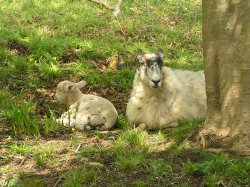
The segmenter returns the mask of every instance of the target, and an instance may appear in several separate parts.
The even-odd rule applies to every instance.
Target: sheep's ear
[[[79,89],[83,88],[86,84],[86,81],[81,81],[77,83],[76,82],[76,87]]]
[[[157,61],[160,66],[162,66],[163,62],[163,56],[164,58],[163,49],[162,48],[158,48],[157,57]]]
[[[139,63],[143,63],[143,54],[144,56],[142,49],[138,49],[137,53],[136,54],[136,58]]]
[[[70,84],[65,87],[65,91],[68,91],[66,92],[74,90],[76,87],[76,85],[74,84]]]
[[[163,61],[164,56],[163,51],[163,49],[162,48],[158,48],[158,51],[157,56]]]

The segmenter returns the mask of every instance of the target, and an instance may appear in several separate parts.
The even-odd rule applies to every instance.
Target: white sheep
[[[80,89],[86,85],[86,81],[81,81],[77,83],[74,83],[70,81],[61,81],[57,87],[56,98],[63,103],[69,106],[70,108],[68,111],[61,115],[61,117],[56,121],[62,123],[66,126],[74,127],[79,130],[88,129],[107,130],[113,127],[116,123],[118,116],[118,114],[113,104],[108,100],[99,96],[83,94]]]
[[[159,49],[157,54],[143,54],[142,50],[139,50],[137,54],[137,58],[139,65],[134,78],[132,91],[127,106],[126,114],[129,122],[143,129],[153,129],[161,127],[176,126],[179,120],[186,119],[194,119],[198,118],[202,119],[205,118],[207,108],[205,86],[204,72],[202,71],[197,72],[173,69],[163,66],[163,50]]]

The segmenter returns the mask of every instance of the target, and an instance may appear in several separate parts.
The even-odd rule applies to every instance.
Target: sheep
[[[163,65],[163,50],[159,48],[157,54],[144,54],[142,50],[138,50],[137,55],[138,67],[133,82],[133,86],[129,100],[127,104],[126,114],[128,121],[136,126],[140,129],[154,129],[174,126],[178,125],[178,121],[185,119],[189,120],[198,118],[201,119],[205,119],[207,107],[206,100],[205,83],[204,72],[202,71],[195,72],[186,70],[171,69]]]
[[[80,89],[86,85],[86,81],[82,81],[75,83],[66,80],[61,82],[57,86],[57,90],[55,95],[58,100],[65,104],[69,106],[69,110],[63,114],[61,116],[57,121],[58,122],[64,124],[62,125],[73,127],[79,130],[91,130],[89,129],[106,130],[111,129],[116,123],[118,116],[117,111],[112,103],[108,100],[99,96],[83,94]]]

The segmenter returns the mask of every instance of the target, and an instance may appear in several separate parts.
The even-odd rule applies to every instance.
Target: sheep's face
[[[163,55],[163,50],[159,48],[157,54],[145,54],[141,51],[143,50],[138,50],[137,55],[137,59],[139,63],[139,71],[141,80],[147,85],[148,85],[153,88],[156,88],[161,87],[162,83],[162,73]]]
[[[55,95],[57,99],[58,100],[63,103],[68,105],[73,103],[71,103],[73,97],[76,97],[77,92],[81,90],[78,90],[86,85],[86,83],[85,81],[81,81],[77,83],[74,83],[70,81],[65,80],[67,81],[63,81],[58,84],[56,93]]]

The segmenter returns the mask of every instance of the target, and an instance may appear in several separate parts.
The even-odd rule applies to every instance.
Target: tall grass
[[[32,103],[27,102],[18,104],[18,103],[11,101],[10,101],[3,110],[3,116],[10,126],[15,136],[16,135],[33,135],[40,136],[40,127],[38,118],[31,112],[34,110],[35,105]]]

